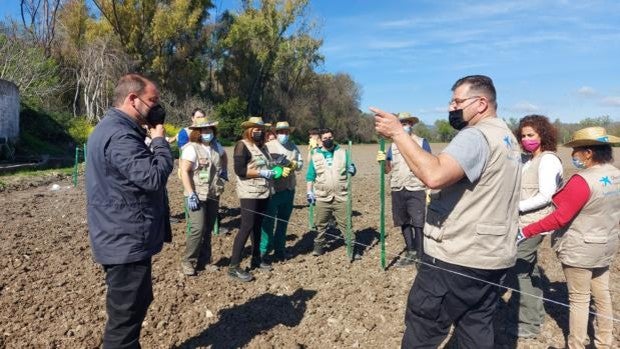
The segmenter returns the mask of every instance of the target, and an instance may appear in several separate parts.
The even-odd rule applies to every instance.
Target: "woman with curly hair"
[[[536,221],[550,213],[553,209],[550,199],[562,184],[563,172],[562,165],[556,153],[557,145],[557,132],[546,116],[538,115],[528,115],[521,119],[515,134],[520,141],[523,152],[522,178],[519,207],[521,227]],[[544,237],[542,234],[528,240],[518,246],[516,265],[508,271],[507,278],[508,285],[520,291],[537,297],[516,293],[512,294],[509,304],[512,311],[509,320],[508,332],[516,337],[527,338],[536,337],[540,332],[545,313],[542,300],[543,291],[541,285],[540,273],[537,264],[537,250]]]

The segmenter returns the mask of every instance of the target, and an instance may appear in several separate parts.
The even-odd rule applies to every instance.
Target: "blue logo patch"
[[[605,187],[612,184],[610,179],[609,176],[605,176],[598,180],[603,184],[604,188]]]

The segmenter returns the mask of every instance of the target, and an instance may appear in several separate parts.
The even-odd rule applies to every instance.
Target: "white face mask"
[[[411,134],[412,130],[412,127],[409,125],[404,125],[403,127],[404,131],[408,134]]]
[[[279,134],[277,135],[277,139],[281,144],[285,144],[287,143],[289,139],[289,135],[283,134]]]
[[[210,143],[212,140],[214,135],[212,134],[214,133],[207,133],[205,134],[201,134],[202,141],[206,143]]]

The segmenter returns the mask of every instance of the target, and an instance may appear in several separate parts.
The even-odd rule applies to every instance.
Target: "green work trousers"
[[[289,219],[293,209],[293,205],[295,190],[284,190],[275,193],[270,199],[265,213],[266,215],[263,219],[261,230],[260,254],[264,255],[274,251],[276,255],[284,255],[287,228]],[[275,226],[275,234],[274,231],[274,224]]]
[[[511,311],[510,320],[515,326],[518,322],[518,329],[519,333],[531,333],[536,334],[540,333],[540,327],[543,323],[545,312],[542,298],[543,294],[540,271],[537,262],[537,250],[544,237],[543,234],[524,240],[518,247],[517,252],[517,261],[514,267],[508,271],[507,280],[508,286],[526,294],[513,292],[509,303]],[[533,295],[537,297],[529,296]]]
[[[186,244],[185,253],[182,261],[191,263],[194,268],[200,263],[206,264],[210,263],[211,255],[211,235],[218,212],[219,204],[219,198],[215,199],[209,199],[200,202],[199,210],[191,211],[186,205],[187,223]]]
[[[325,246],[325,236],[328,225],[331,218],[334,218],[337,227],[343,235],[346,231],[347,225],[347,216],[346,201],[337,201],[334,199],[330,202],[317,201],[315,209],[315,223],[318,234],[314,241],[315,245],[320,246]]]

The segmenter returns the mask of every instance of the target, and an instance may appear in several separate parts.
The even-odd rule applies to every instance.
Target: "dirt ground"
[[[415,267],[380,269],[379,226],[379,191],[378,166],[374,161],[377,145],[362,145],[353,147],[353,157],[359,172],[353,180],[353,224],[362,258],[350,264],[341,240],[334,239],[328,253],[320,257],[311,256],[313,233],[308,233],[308,210],[305,204],[304,174],[298,174],[298,188],[287,243],[292,259],[275,265],[273,272],[255,272],[256,281],[243,283],[230,279],[226,274],[233,239],[239,224],[239,209],[233,183],[228,184],[222,200],[222,226],[230,229],[230,233],[213,236],[213,259],[220,268],[218,272],[201,272],[195,277],[185,277],[180,273],[179,260],[185,244],[181,186],[176,176],[171,176],[168,186],[172,207],[172,215],[181,221],[173,224],[173,239],[153,261],[154,299],[143,326],[141,341],[144,348],[399,348],[404,328],[403,320],[407,295],[415,275]],[[73,188],[70,178],[53,178],[7,183],[0,198],[0,348],[99,348],[106,317],[104,303],[105,292],[104,275],[100,266],[93,262],[87,235],[84,183],[82,175],[78,188]],[[561,347],[568,327],[568,308],[546,302],[546,316],[542,335],[533,340],[515,342],[504,334],[505,309],[501,305],[496,324],[498,348],[534,348]],[[560,266],[546,239],[540,251],[540,264],[544,272],[545,297],[567,304],[566,287]],[[398,229],[392,227],[389,194],[386,205],[387,249],[388,263],[393,263],[404,246]],[[611,290],[615,305],[620,299],[620,263],[616,261],[612,268]],[[572,167],[567,149],[560,153],[567,170]],[[620,323],[614,330],[616,348],[620,334]],[[620,165],[620,149],[615,149],[616,166]],[[52,184],[60,184],[60,190],[50,190]],[[433,145],[434,152],[440,150],[442,145]],[[250,264],[246,257],[242,265]]]

